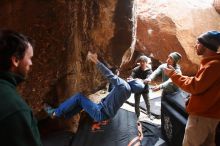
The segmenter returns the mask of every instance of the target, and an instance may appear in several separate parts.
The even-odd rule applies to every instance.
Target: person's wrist
[[[167,75],[170,77],[174,74],[175,74],[175,70],[173,70]]]
[[[98,59],[93,63],[97,64],[101,63],[100,62]]]

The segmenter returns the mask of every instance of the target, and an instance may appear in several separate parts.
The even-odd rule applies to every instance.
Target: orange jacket
[[[191,93],[191,96],[188,104],[186,108],[187,112],[191,115],[194,115],[206,117],[220,119],[220,54],[213,56],[204,58],[201,62],[200,68],[194,77],[190,77],[181,75],[174,72],[172,73],[170,77],[175,84],[184,90],[189,93]]]

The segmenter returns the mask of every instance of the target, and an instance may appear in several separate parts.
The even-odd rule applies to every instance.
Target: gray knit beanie
[[[173,52],[168,55],[174,60],[175,64],[176,63],[182,58],[181,54],[177,52]]]
[[[138,61],[145,61],[147,63],[151,63],[151,59],[148,57],[144,55],[140,56],[137,60]]]
[[[207,48],[215,52],[217,52],[217,51],[220,46],[220,32],[218,31],[212,30],[214,31],[209,31],[200,35],[198,38],[198,41]]]

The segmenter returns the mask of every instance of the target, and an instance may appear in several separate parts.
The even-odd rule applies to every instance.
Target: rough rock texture
[[[44,119],[45,115],[42,112],[42,103],[46,101],[55,106],[66,99],[66,98],[79,91],[83,91],[85,93],[91,93],[91,90],[97,90],[102,87],[103,87],[106,82],[94,66],[86,60],[86,57],[88,50],[96,50],[100,56],[112,65],[119,66],[123,55],[131,43],[131,33],[132,22],[130,21],[133,2],[132,0],[104,0],[100,1],[96,0],[73,0],[69,1],[65,0],[55,0],[51,1],[39,0],[32,0],[6,1],[4,0],[0,2],[0,27],[12,29],[23,33],[33,38],[36,42],[35,46],[32,71],[29,76],[29,79],[20,88],[21,93],[25,98],[28,103],[33,109],[39,120]],[[61,122],[57,122],[61,125],[66,125]]]
[[[215,29],[220,30],[220,17],[214,8],[212,4],[213,0],[193,0],[195,1],[187,0],[150,0],[152,1],[144,0],[139,0],[138,6],[138,10],[137,35],[137,50],[141,51],[148,55],[150,55],[159,60],[165,62],[168,54],[173,51],[179,51],[183,56],[183,58],[180,64],[181,64],[184,73],[190,75],[194,74],[197,69],[197,65],[199,64],[199,59],[194,50],[194,45],[197,37],[202,33],[206,31]]]

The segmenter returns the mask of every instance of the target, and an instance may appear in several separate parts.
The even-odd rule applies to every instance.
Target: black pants
[[[150,113],[150,106],[149,97],[149,93],[139,93],[141,94],[136,94],[134,95],[135,101],[135,112],[138,118],[140,115],[140,108],[139,107],[140,103],[140,99],[141,95],[142,95],[146,105],[147,111],[148,116]]]

